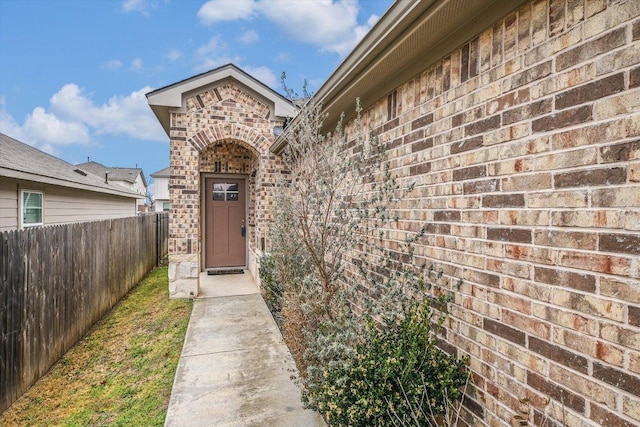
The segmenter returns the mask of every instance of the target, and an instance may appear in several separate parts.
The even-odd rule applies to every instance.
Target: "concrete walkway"
[[[300,390],[290,378],[296,371],[294,362],[268,309],[249,274],[244,274],[217,276],[201,275],[201,294],[194,304],[175,378],[166,419],[165,426],[193,427],[198,426],[277,426],[305,427],[325,426],[318,413],[304,409],[300,400]]]

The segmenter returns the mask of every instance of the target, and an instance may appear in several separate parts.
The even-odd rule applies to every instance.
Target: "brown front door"
[[[205,178],[205,193],[206,201],[205,205],[206,227],[206,258],[205,263],[207,268],[232,267],[245,267],[246,248],[245,225],[245,179]]]

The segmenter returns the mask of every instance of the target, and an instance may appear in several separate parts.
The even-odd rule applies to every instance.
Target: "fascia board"
[[[4,177],[58,186],[85,190],[98,193],[102,193],[137,199],[141,196],[136,193],[125,191],[120,191],[116,189],[105,188],[58,179],[51,177],[34,174],[5,168],[0,168],[0,177]]]

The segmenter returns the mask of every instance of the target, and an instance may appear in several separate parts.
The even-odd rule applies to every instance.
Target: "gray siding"
[[[44,225],[52,225],[77,222],[82,222],[136,216],[136,206],[135,199],[126,197],[42,184],[35,182],[0,179],[0,232],[19,228],[19,195],[21,190],[30,190],[41,191],[44,195]]]
[[[14,181],[10,182],[5,180],[0,179],[0,232],[9,230],[18,229],[18,184]]]

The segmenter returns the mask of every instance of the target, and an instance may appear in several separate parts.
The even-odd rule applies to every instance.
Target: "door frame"
[[[207,236],[206,217],[206,198],[207,194],[206,189],[206,179],[210,178],[217,179],[230,179],[243,180],[245,184],[245,207],[244,218],[247,231],[245,241],[245,262],[244,266],[237,266],[242,268],[247,269],[249,252],[248,213],[250,208],[249,203],[249,188],[250,176],[247,174],[209,173],[201,173],[200,180],[200,225],[201,237],[199,242],[201,250],[200,258],[201,272],[211,270],[215,271],[217,268],[206,268],[206,240]],[[226,267],[221,267],[220,270],[229,269]]]

